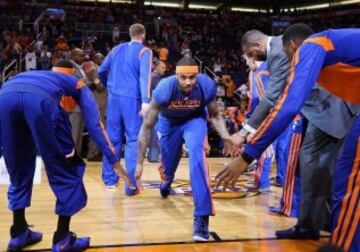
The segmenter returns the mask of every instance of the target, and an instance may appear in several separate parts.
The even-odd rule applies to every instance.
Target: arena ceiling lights
[[[346,5],[360,3],[360,0],[344,0],[346,1],[341,1],[325,3],[321,4],[310,5],[302,6],[296,6],[296,9],[302,10],[303,9],[309,9],[307,10],[318,9],[328,8],[330,7]],[[292,10],[293,8],[289,9]]]
[[[144,5],[151,5],[161,7],[180,8],[184,7],[183,6],[182,2],[178,3],[179,2],[175,2],[151,1],[146,1],[145,0]],[[190,3],[188,7],[190,9],[199,9],[212,10],[216,10],[219,6],[219,4],[215,5],[206,4]]]
[[[264,9],[246,8],[248,7],[232,7],[231,9],[232,11],[245,12],[261,12],[265,13],[268,12]]]
[[[183,7],[182,4],[174,2],[164,2],[150,1],[146,1],[145,0],[144,5],[148,6],[150,5],[160,7],[179,8]]]

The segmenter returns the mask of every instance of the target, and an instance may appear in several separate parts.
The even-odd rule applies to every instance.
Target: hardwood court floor
[[[243,176],[239,185],[239,193],[214,194],[214,203],[217,215],[210,218],[210,229],[215,240],[230,241],[226,243],[192,244],[192,221],[193,203],[188,191],[188,159],[183,159],[178,169],[176,179],[179,179],[174,184],[177,195],[172,195],[166,200],[161,198],[157,187],[159,180],[157,164],[146,164],[143,177],[144,189],[142,193],[134,197],[125,197],[123,193],[123,182],[115,189],[106,189],[103,185],[101,179],[101,163],[88,163],[85,175],[85,184],[88,194],[88,206],[72,218],[71,229],[80,236],[91,236],[91,245],[100,249],[92,249],[92,251],[188,251],[312,251],[326,240],[320,242],[306,241],[280,241],[272,240],[275,230],[291,227],[295,223],[295,219],[267,214],[267,206],[277,204],[281,191],[276,187],[272,193],[242,192],[248,178]],[[26,210],[28,223],[34,225],[34,230],[38,230],[44,233],[43,241],[29,249],[35,250],[51,248],[52,235],[56,226],[57,218],[54,213],[55,199],[48,185],[46,177],[43,171],[42,184],[34,186],[33,194],[32,207]],[[7,208],[6,185],[0,185],[0,252],[6,249],[12,217],[10,212]],[[227,159],[213,158],[209,160],[212,175],[216,173]],[[136,247],[123,247],[122,245],[161,244],[165,243],[169,245],[159,245]],[[114,248],[102,248],[111,245],[119,245],[122,247]],[[241,239],[243,242],[233,242]]]

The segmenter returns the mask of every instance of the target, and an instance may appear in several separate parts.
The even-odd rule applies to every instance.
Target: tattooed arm
[[[152,127],[153,127],[157,119],[158,114],[160,110],[160,108],[158,104],[153,100],[152,99],[150,106],[150,108],[146,115],[145,115],[143,123],[138,136],[137,157],[137,168],[135,173],[135,177],[138,182],[138,185],[140,185],[140,180],[142,175],[143,167],[143,163],[145,156],[150,140]]]
[[[208,108],[210,119],[211,122],[213,126],[217,132],[223,140],[230,140],[230,136],[227,130],[225,122],[220,113],[217,107],[216,101],[211,101],[213,102],[209,103]]]

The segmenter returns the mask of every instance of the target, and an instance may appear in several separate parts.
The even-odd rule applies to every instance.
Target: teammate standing
[[[134,173],[136,168],[137,146],[137,138],[142,122],[142,118],[146,113],[149,108],[151,85],[152,51],[143,45],[145,38],[145,27],[140,24],[133,24],[129,29],[131,40],[132,41],[115,46],[107,56],[98,71],[100,80],[107,88],[109,94],[108,99],[106,128],[117,152],[118,158],[120,158],[123,138],[126,137],[125,156],[125,167],[129,174],[134,185],[135,183]],[[103,181],[107,187],[115,187],[119,178],[112,168],[106,157],[103,161]],[[140,190],[132,190],[125,184],[125,194],[129,196],[137,194]]]

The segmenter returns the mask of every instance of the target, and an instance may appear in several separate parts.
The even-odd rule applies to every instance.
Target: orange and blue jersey
[[[113,48],[107,56],[98,71],[99,77],[102,83],[106,86],[108,91],[111,95],[122,96],[133,98],[140,99],[145,103],[150,103],[151,87],[152,55],[152,50],[139,42],[132,41],[130,42],[123,43]]]
[[[338,247],[342,247],[347,252],[356,252],[360,251],[360,168],[360,116],[358,116],[351,129],[342,151],[342,154],[334,170],[334,177],[335,179],[333,187],[332,204],[331,229],[332,230],[331,235],[330,242]]]
[[[360,29],[342,29],[334,30],[330,29],[313,35],[305,40],[295,55],[292,64],[288,84],[273,110],[259,128],[249,143],[245,146],[243,158],[249,161],[260,156],[261,154],[287,126],[300,111],[316,82],[333,94],[347,101],[360,104]]]
[[[114,164],[117,160],[114,149],[102,125],[96,103],[91,91],[82,81],[73,76],[64,73],[49,71],[32,71],[19,74],[10,80],[4,83],[0,91],[0,114],[1,142],[3,146],[3,153],[9,173],[11,184],[8,191],[9,207],[12,211],[29,207],[31,202],[32,183],[35,170],[35,162],[38,149],[44,162],[49,183],[57,199],[55,210],[56,214],[66,216],[72,216],[86,205],[87,197],[82,178],[85,170],[85,164],[76,152],[74,141],[72,137],[69,116],[61,106],[60,101],[64,96],[72,97],[80,107],[90,135],[98,145],[106,157]],[[66,72],[66,68],[60,70]]]
[[[161,80],[153,93],[153,98],[160,107],[161,108],[159,116],[159,120],[166,119],[175,122],[181,122],[196,117],[206,118],[206,108],[209,103],[215,100],[216,96],[216,86],[213,80],[206,75],[202,74],[198,74],[198,78],[197,83],[193,91],[188,95],[181,92],[179,84],[175,76],[171,76]]]
[[[137,145],[137,138],[142,122],[142,118],[139,114],[142,108],[142,103],[149,103],[151,94],[152,50],[136,40],[115,46],[107,56],[98,71],[99,77],[101,81],[106,87],[109,94],[108,99],[106,121],[106,128],[117,152],[119,160],[124,140],[126,136],[125,157],[125,167],[131,178],[133,183],[136,183],[134,175],[136,167]],[[108,186],[114,186],[118,181],[118,177],[109,161],[105,158],[103,161],[103,172],[102,176],[104,183]],[[138,191],[133,191],[125,184],[125,193],[128,195],[134,195]]]
[[[176,170],[182,155],[182,146],[184,141],[189,151],[189,157],[190,177],[195,207],[194,216],[207,216],[215,214],[213,207],[211,196],[209,167],[206,161],[204,149],[204,145],[207,139],[207,128],[206,111],[208,103],[215,102],[216,92],[215,82],[205,75],[199,73],[195,89],[189,94],[184,94],[181,90],[178,82],[175,76],[171,76],[160,81],[153,93],[153,99],[160,107],[160,111],[159,120],[156,127],[159,137],[161,157],[161,161],[163,166],[162,177],[164,183],[171,184],[174,179]]]
[[[267,66],[266,62],[262,62],[257,70],[249,72],[249,90],[250,90],[248,107],[246,115],[247,118],[250,118],[253,112],[260,101],[263,97],[266,89],[269,77],[269,73],[267,70]],[[270,187],[270,173],[271,169],[272,161],[274,154],[273,148],[271,146],[266,149],[259,159],[257,165],[257,169],[254,183],[257,188],[262,189]]]
[[[64,97],[70,96],[79,104],[90,135],[94,140],[107,158],[114,164],[117,160],[115,155],[115,151],[109,138],[103,127],[97,107],[96,102],[90,90],[81,79],[80,81],[75,77],[68,74],[50,71],[32,71],[19,74],[3,84],[2,92],[8,92],[12,91],[38,94],[41,95],[46,96],[54,100],[60,105],[60,100]],[[67,153],[71,153],[74,149],[69,149]],[[72,148],[70,144],[68,148]]]
[[[327,30],[313,35],[306,39],[295,54],[289,76],[288,84],[273,110],[257,131],[245,148],[242,157],[248,162],[261,155],[262,151],[279,135],[300,111],[316,82],[333,94],[346,101],[360,105],[360,29],[340,29],[338,30]],[[359,207],[360,189],[359,160],[360,118],[358,117],[348,135],[344,149],[335,168],[335,181],[333,202],[331,243],[341,247],[350,252],[360,251],[360,233],[359,224],[360,214]]]
[[[250,71],[249,74],[249,89],[250,91],[248,107],[246,117],[250,118],[257,105],[258,105],[266,90],[269,77],[269,73],[267,69],[267,65],[266,62],[263,62],[256,71]]]

